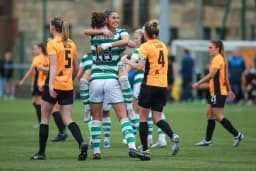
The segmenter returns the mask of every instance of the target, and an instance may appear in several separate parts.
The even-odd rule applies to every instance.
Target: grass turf
[[[37,151],[38,145],[38,130],[32,127],[36,122],[36,118],[34,110],[29,99],[17,99],[19,100],[7,101],[0,100],[0,170],[16,171],[20,170],[29,171],[51,170],[62,171],[91,170],[95,171],[102,170],[106,171],[111,170],[125,171],[132,170],[148,171],[152,170],[156,171],[165,170],[256,170],[256,117],[255,106],[227,105],[225,109],[225,114],[237,128],[245,134],[245,139],[237,149],[232,146],[233,139],[231,135],[218,123],[215,132],[212,147],[195,147],[191,145],[200,140],[204,137],[206,122],[205,105],[181,104],[168,104],[165,109],[165,113],[173,128],[181,137],[181,150],[177,156],[171,156],[170,151],[170,147],[159,149],[151,149],[152,161],[141,161],[129,158],[127,147],[121,143],[122,139],[122,135],[114,113],[112,112],[113,125],[111,133],[111,149],[102,149],[102,161],[92,161],[92,151],[90,148],[87,161],[77,161],[78,148],[76,143],[70,133],[67,142],[53,143],[48,141],[47,150],[47,161],[30,161],[30,156]],[[73,111],[74,120],[78,122],[86,140],[88,140],[87,126],[82,121],[82,106],[79,100],[74,103],[74,113]],[[57,134],[57,130],[52,120],[50,126],[49,140]],[[156,140],[156,134],[154,139]]]

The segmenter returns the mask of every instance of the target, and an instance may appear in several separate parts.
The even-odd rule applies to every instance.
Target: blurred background
[[[30,97],[29,80],[26,87],[20,88],[15,85],[23,75],[26,69],[30,66],[33,56],[32,48],[34,43],[46,42],[49,35],[49,21],[52,16],[63,16],[70,24],[71,37],[76,43],[80,58],[85,53],[89,51],[89,38],[83,35],[83,29],[90,27],[91,15],[92,11],[104,11],[107,9],[114,9],[118,11],[121,17],[122,27],[126,28],[132,36],[134,30],[143,26],[145,22],[151,19],[159,19],[161,28],[160,39],[164,41],[169,47],[169,61],[171,65],[169,67],[169,77],[170,101],[177,100],[183,102],[192,102],[199,103],[204,102],[205,92],[196,92],[191,90],[191,83],[200,78],[207,73],[207,65],[210,59],[207,53],[207,46],[210,39],[219,39],[224,40],[227,55],[229,58],[229,62],[231,81],[235,88],[234,90],[239,97],[236,101],[242,103],[250,103],[254,101],[256,96],[255,69],[256,57],[255,59],[256,49],[255,35],[256,27],[256,0],[145,0],[0,0],[0,47],[1,69],[0,97],[4,99],[11,99],[22,96]]]

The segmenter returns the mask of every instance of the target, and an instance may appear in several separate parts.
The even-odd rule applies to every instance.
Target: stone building
[[[147,20],[154,18],[158,18],[161,11],[159,5],[159,0],[0,0],[0,52],[1,56],[5,50],[10,49],[14,51],[17,61],[29,63],[33,55],[31,50],[34,43],[41,42],[43,38],[43,28],[48,28],[48,25],[43,25],[43,3],[47,1],[47,22],[51,17],[60,15],[64,17],[70,24],[72,38],[76,43],[78,47],[79,55],[81,55],[88,50],[88,38],[83,35],[83,30],[89,27],[91,12],[96,11],[103,11],[109,8],[116,9],[120,14],[123,26],[131,32],[135,29],[142,26]],[[166,23],[170,31],[170,40],[177,39],[213,39],[218,37],[220,33],[225,10],[228,0],[169,0],[169,21]],[[241,0],[236,0],[232,2],[226,25],[224,38],[230,40],[241,40]],[[255,0],[246,0],[246,22],[246,39],[249,40],[255,31],[255,23],[256,19],[255,4]]]

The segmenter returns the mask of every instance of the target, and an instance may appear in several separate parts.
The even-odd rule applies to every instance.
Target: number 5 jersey
[[[54,39],[50,40],[47,44],[47,52],[49,57],[51,58],[51,56],[56,55],[57,57],[57,70],[55,78],[53,84],[54,89],[61,90],[73,90],[73,82],[72,78],[73,72],[73,61],[76,56],[77,58],[77,52],[76,47],[73,41],[69,39],[65,42],[63,41],[61,37],[55,37]]]

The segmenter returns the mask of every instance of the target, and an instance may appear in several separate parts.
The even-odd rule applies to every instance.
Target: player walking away
[[[132,124],[135,136],[139,128],[139,110],[138,99],[141,86],[144,76],[144,70],[136,70],[127,65],[126,67],[128,71],[128,75],[130,84],[132,85],[133,93],[133,103],[134,115],[135,117],[131,119]],[[148,143],[149,147],[165,147],[167,144],[165,138],[165,134],[159,127],[158,130],[158,142],[155,144],[153,144],[153,124],[152,113],[150,112],[148,119],[148,129],[149,127],[148,136]],[[138,47],[143,43],[145,43],[145,40],[143,35],[144,33],[142,29],[137,29],[134,34],[134,41]],[[133,51],[133,52],[131,56],[123,56],[132,61],[138,62],[139,60],[139,47]],[[165,116],[163,112],[162,115],[162,119],[165,119]],[[126,143],[124,140],[122,142]]]
[[[157,39],[160,30],[159,28],[159,24],[157,20],[151,20],[145,24],[145,28],[144,37],[147,42],[141,45],[139,49],[139,55],[140,59],[138,63],[129,61],[130,60],[124,60],[125,63],[138,70],[142,70],[145,69],[145,73],[138,100],[140,107],[140,137],[143,149],[144,158],[140,158],[143,160],[150,160],[150,154],[148,148],[148,144],[147,140],[148,134],[148,125],[147,121],[150,110],[152,111],[152,115],[154,123],[166,133],[170,138],[173,143],[172,150],[172,154],[176,155],[179,150],[179,135],[174,134],[172,130],[167,122],[161,119],[163,108],[166,102],[167,80],[168,55],[168,51],[166,45]]]
[[[102,104],[105,100],[108,104],[112,104],[113,109],[114,109],[120,123],[121,129],[122,127],[122,132],[128,143],[129,151],[129,156],[134,158],[137,157],[143,157],[141,153],[136,150],[135,139],[131,125],[130,121],[127,117],[127,113],[120,85],[118,81],[118,65],[120,61],[120,57],[118,52],[119,48],[117,43],[117,47],[113,46],[108,48],[103,51],[98,50],[98,46],[104,43],[110,43],[114,46],[118,39],[112,38],[112,39],[102,34],[99,34],[91,37],[91,48],[93,56],[93,62],[89,88],[89,99],[91,107],[93,119],[92,124],[91,132],[92,136],[93,150],[93,159],[101,159],[100,142],[101,132],[102,110]],[[102,13],[92,13],[92,28],[103,29],[105,26],[105,15]]]
[[[49,67],[49,60],[47,56],[46,55],[46,51],[44,45],[41,43],[37,44],[36,43],[33,47],[33,52],[35,56],[32,61],[32,63],[30,67],[24,76],[19,82],[19,86],[23,86],[25,81],[31,76],[34,74],[32,81],[32,103],[36,111],[36,112],[38,123],[39,124],[41,120],[41,99],[42,93],[41,88],[42,88],[44,84],[48,73]]]
[[[228,77],[228,66],[227,59],[224,53],[224,47],[222,41],[211,41],[208,46],[208,50],[209,54],[212,58],[209,68],[209,73],[204,77],[200,80],[192,85],[193,88],[199,88],[205,85],[204,84],[209,82],[209,86],[210,96],[208,102],[210,104],[208,107],[208,119],[209,117],[206,136],[204,140],[196,144],[200,146],[206,146],[212,144],[211,139],[214,131],[215,125],[215,119],[222,124],[222,126],[234,136],[233,146],[236,147],[240,144],[241,141],[244,137],[244,135],[236,130],[228,119],[223,115],[223,111],[227,95],[232,99],[234,99],[234,95],[231,89]]]
[[[47,51],[50,58],[50,66],[49,85],[44,88],[42,104],[42,114],[40,127],[39,132],[39,151],[31,157],[31,159],[38,160],[43,160],[47,157],[45,155],[46,143],[48,138],[49,126],[49,118],[54,105],[58,102],[59,105],[61,105],[61,115],[63,120],[65,124],[69,129],[77,142],[79,146],[80,151],[78,157],[79,160],[85,160],[87,157],[87,151],[88,147],[84,142],[79,126],[73,121],[71,116],[72,112],[73,96],[73,80],[77,74],[78,68],[78,64],[76,47],[73,41],[68,38],[69,32],[68,28],[68,24],[60,17],[54,17],[50,23],[50,32],[54,35],[54,39],[49,41],[47,44]]]
[[[25,80],[26,80],[35,72],[34,77],[32,83],[32,102],[36,110],[37,117],[38,121],[37,128],[41,120],[41,98],[44,84],[47,82],[47,78],[49,70],[49,59],[46,55],[46,51],[45,46],[41,43],[37,44],[35,44],[33,48],[34,50],[35,57],[33,58],[32,65],[19,83],[19,87],[20,86],[24,85]],[[57,104],[53,111],[53,117],[57,127],[59,131],[59,134],[51,141],[54,142],[64,141],[66,140],[68,135],[65,131],[65,126],[61,118],[60,114],[60,110]]]

